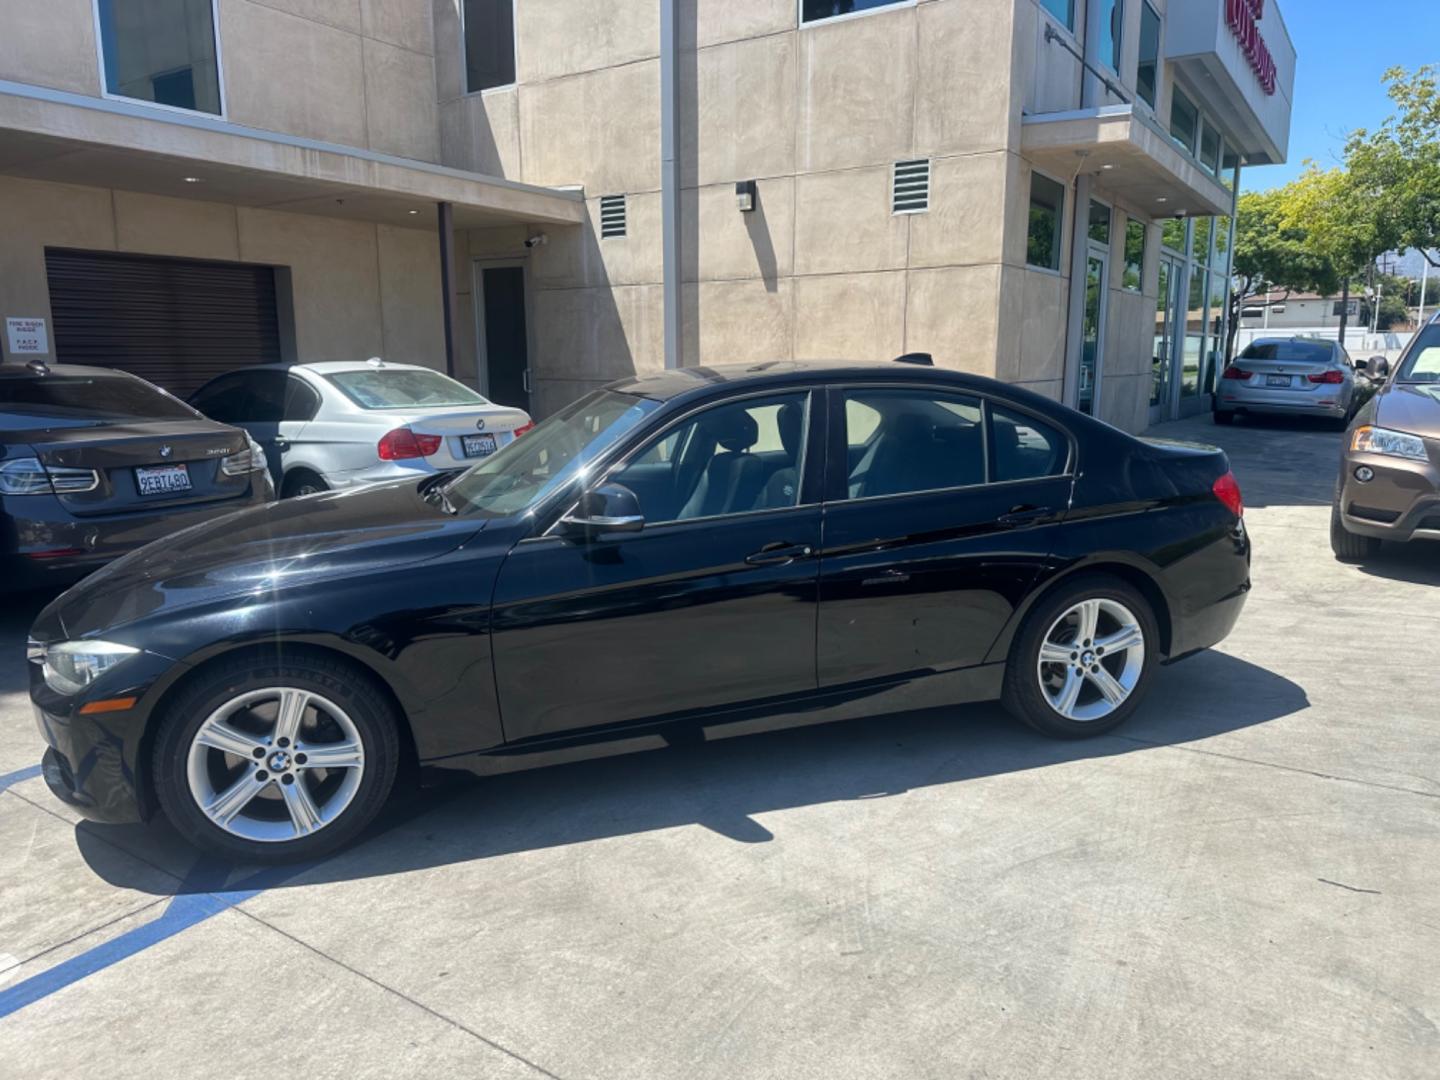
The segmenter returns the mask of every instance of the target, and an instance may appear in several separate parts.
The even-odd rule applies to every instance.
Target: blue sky
[[[1440,2],[1431,0],[1279,0],[1299,56],[1296,79],[1290,148],[1287,164],[1245,170],[1242,179],[1243,190],[1260,190],[1286,183],[1301,172],[1305,158],[1314,158],[1323,168],[1339,164],[1346,133],[1358,127],[1376,128],[1392,110],[1379,78],[1387,68],[1398,65],[1413,69],[1426,62],[1440,62]]]

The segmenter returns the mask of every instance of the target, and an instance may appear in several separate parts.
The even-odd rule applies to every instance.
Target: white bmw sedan
[[[190,404],[208,417],[245,429],[265,450],[281,497],[337,490],[465,467],[505,446],[533,426],[525,411],[494,404],[474,390],[432,368],[373,360],[361,362],[321,362],[291,365],[265,365],[231,371],[208,382],[190,397]]]

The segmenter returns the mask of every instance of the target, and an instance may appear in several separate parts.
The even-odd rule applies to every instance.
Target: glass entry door
[[[1079,411],[1091,415],[1095,414],[1099,393],[1099,378],[1103,361],[1103,348],[1105,325],[1108,257],[1092,250],[1087,259],[1086,289],[1077,406]]]
[[[1180,306],[1182,274],[1182,266],[1178,261],[1169,257],[1162,257],[1159,266],[1159,278],[1152,358],[1152,385],[1150,399],[1150,423],[1157,423],[1173,417],[1173,411],[1170,406],[1174,381],[1178,329],[1182,315]]]

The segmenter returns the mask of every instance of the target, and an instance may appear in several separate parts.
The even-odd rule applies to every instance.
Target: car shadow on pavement
[[[1356,566],[1361,572],[1373,577],[1414,584],[1440,585],[1440,541],[1414,540],[1405,544],[1384,543],[1379,553]]]
[[[1309,705],[1304,688],[1263,668],[1212,650],[1161,672],[1150,698],[1130,722],[1114,734],[1072,743],[1047,739],[1014,722],[997,705],[890,715],[730,739],[480,779],[468,779],[396,798],[358,845],[320,862],[263,870],[212,865],[176,886],[175,893],[248,890],[379,877],[524,852],[698,824],[742,844],[777,841],[756,815],[840,801],[886,799],[923,788],[1190,743],[1296,713]],[[180,841],[165,822],[141,826],[77,825],[78,848],[94,872],[116,886],[155,892],[153,865],[174,865]],[[117,846],[138,861],[114,858]]]

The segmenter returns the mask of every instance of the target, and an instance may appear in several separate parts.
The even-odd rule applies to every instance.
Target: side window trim
[[[317,390],[302,378],[291,372],[287,372],[287,390],[282,411],[282,422],[308,422],[316,416],[322,403],[320,395]],[[305,404],[296,411],[305,415],[293,417],[288,416],[292,399]]]

